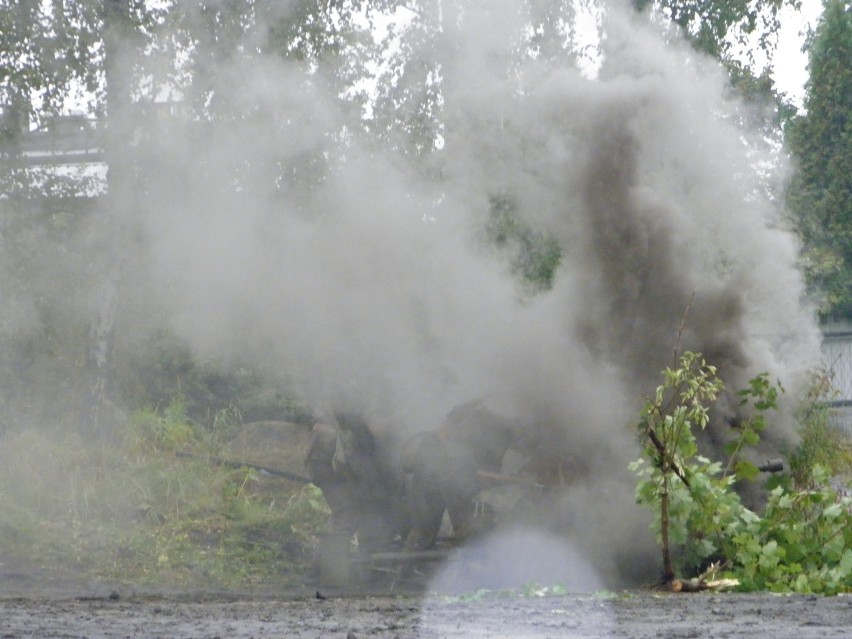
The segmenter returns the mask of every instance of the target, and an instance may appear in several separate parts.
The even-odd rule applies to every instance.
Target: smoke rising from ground
[[[619,385],[638,383],[643,391],[669,360],[678,326],[695,291],[682,346],[701,350],[736,378],[766,369],[781,375],[811,363],[817,334],[810,314],[801,308],[802,284],[794,265],[796,246],[791,236],[778,228],[776,204],[768,200],[742,142],[746,134],[732,123],[737,105],[724,101],[723,73],[683,49],[666,45],[648,28],[612,17],[600,79],[588,80],[572,69],[527,64],[516,79],[482,71],[483,56],[469,55],[449,63],[456,74],[448,89],[444,180],[430,180],[398,156],[356,136],[342,154],[328,144],[345,119],[322,89],[291,68],[272,62],[224,71],[219,98],[262,115],[186,137],[171,136],[155,162],[168,178],[141,220],[152,284],[172,325],[201,350],[272,355],[267,363],[296,373],[310,399],[318,405],[349,388],[426,425],[450,405],[478,393],[518,396],[521,388],[537,389],[539,376],[555,379],[579,399],[606,379],[615,384],[606,394],[620,396]],[[558,239],[564,255],[553,290],[521,301],[517,284],[481,236],[493,196],[510,196],[522,218]],[[297,181],[274,194],[271,185],[282,165],[308,172],[316,155],[325,155],[320,187],[303,189]],[[478,38],[458,50],[499,52],[505,29],[466,31],[464,21],[456,36]],[[423,406],[437,405],[432,414],[419,417]]]
[[[317,415],[352,402],[366,411],[378,431],[403,434],[436,427],[453,405],[485,396],[502,410],[546,431],[576,470],[577,489],[566,498],[571,509],[585,513],[575,526],[580,539],[606,548],[601,561],[648,529],[643,515],[633,520],[633,491],[625,464],[639,454],[632,426],[643,395],[652,392],[675,347],[679,326],[694,293],[680,347],[704,352],[734,390],[763,370],[792,387],[818,356],[818,330],[804,299],[793,236],[779,228],[777,204],[767,197],[743,142],[752,134],[735,126],[738,104],[725,99],[724,73],[683,46],[666,45],[653,29],[614,10],[608,15],[601,76],[590,80],[575,69],[531,60],[509,75],[502,66],[522,25],[518,10],[471,3],[438,53],[446,73],[444,145],[439,179],[405,156],[357,133],[339,134],[348,118],[321,82],[284,63],[270,60],[221,68],[214,91],[217,107],[251,115],[222,125],[171,123],[146,159],[150,195],[134,213],[134,249],[126,284],[135,300],[117,326],[166,324],[200,354],[248,361],[294,387]],[[558,241],[563,253],[552,290],[526,295],[503,257],[485,240],[484,229],[493,197],[509,197],[521,218]]]
[[[632,491],[623,468],[638,453],[631,427],[642,396],[652,391],[676,344],[679,326],[694,293],[680,347],[704,352],[734,390],[763,370],[794,387],[798,374],[816,361],[818,336],[811,312],[802,308],[803,290],[792,236],[779,228],[777,204],[768,199],[743,143],[750,134],[735,126],[738,105],[724,99],[724,73],[683,46],[666,45],[652,29],[611,12],[600,78],[589,80],[574,69],[529,62],[513,77],[492,64],[508,58],[518,12],[468,11],[439,54],[446,69],[443,178],[430,180],[400,155],[354,135],[343,153],[329,146],[345,117],[319,86],[291,68],[275,62],[223,70],[217,96],[234,107],[261,115],[190,137],[171,136],[156,159],[155,173],[168,178],[154,205],[140,215],[148,269],[142,273],[170,327],[202,353],[251,358],[268,371],[282,372],[319,414],[353,401],[370,414],[377,430],[405,433],[435,427],[450,407],[477,396],[489,397],[510,412],[555,433],[582,486],[623,485],[608,509],[573,503],[590,514],[579,528],[596,535],[631,507]],[[520,217],[557,240],[564,253],[551,291],[524,297],[506,265],[482,238],[492,197],[510,197]],[[319,157],[320,187],[305,189],[298,178]],[[294,166],[294,180],[277,193],[270,187],[280,166]],[[629,538],[636,531],[620,524],[615,536]],[[585,488],[590,504],[603,493]]]

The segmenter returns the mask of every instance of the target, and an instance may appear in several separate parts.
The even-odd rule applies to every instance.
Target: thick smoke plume
[[[647,520],[633,513],[633,488],[625,465],[639,454],[633,425],[643,396],[652,392],[677,343],[679,327],[689,305],[680,348],[702,351],[734,390],[763,370],[792,388],[818,355],[818,332],[811,312],[804,307],[794,239],[779,226],[778,204],[766,194],[750,133],[738,127],[740,105],[726,97],[724,73],[683,46],[668,44],[649,26],[609,12],[600,75],[591,80],[572,67],[531,60],[510,74],[501,65],[522,25],[517,11],[472,2],[439,52],[445,77],[441,171],[431,171],[373,139],[339,134],[348,118],[321,82],[280,61],[234,63],[217,73],[216,104],[254,117],[232,119],[227,126],[173,122],[147,158],[148,197],[134,214],[134,247],[127,287],[134,295],[116,326],[166,324],[200,354],[248,361],[292,387],[319,416],[347,403],[365,411],[378,432],[402,435],[436,427],[451,407],[479,396],[552,438],[573,470],[574,485],[563,505],[576,514],[575,533],[609,573],[620,548],[648,546]],[[551,289],[533,294],[523,290],[504,257],[486,239],[484,231],[494,198],[505,198],[532,228],[557,240],[563,254]],[[778,441],[790,434],[781,419]]]

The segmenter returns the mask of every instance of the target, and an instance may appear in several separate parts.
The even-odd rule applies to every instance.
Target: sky
[[[783,19],[778,50],[776,56],[774,77],[780,91],[789,95],[797,106],[801,106],[801,102],[804,94],[804,85],[807,79],[807,55],[801,50],[804,42],[805,32],[808,26],[814,27],[820,15],[822,7],[821,0],[802,0],[802,9],[798,12],[786,7],[783,12]]]

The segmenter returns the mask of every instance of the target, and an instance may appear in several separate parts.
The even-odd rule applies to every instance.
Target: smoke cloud
[[[794,238],[779,224],[779,210],[755,167],[763,160],[756,134],[737,126],[744,106],[726,96],[724,73],[683,45],[672,44],[640,19],[608,11],[600,74],[593,80],[571,67],[534,59],[509,74],[505,70],[524,17],[511,3],[469,3],[437,53],[445,74],[442,170],[427,171],[415,160],[350,130],[343,136],[348,115],[323,81],[279,60],[232,62],[217,72],[213,107],[251,115],[219,125],[173,121],[161,130],[156,145],[142,150],[150,195],[138,204],[125,289],[133,291],[117,327],[166,325],[202,355],[250,362],[294,388],[318,415],[345,403],[358,403],[379,433],[400,435],[436,427],[453,406],[480,396],[551,436],[576,474],[563,506],[578,514],[573,533],[604,562],[614,563],[612,548],[648,548],[647,519],[635,510],[627,463],[639,453],[633,427],[643,396],[652,392],[676,345],[681,321],[690,306],[679,348],[703,351],[733,390],[764,370],[794,389],[803,372],[817,361],[819,338],[813,312],[806,306]],[[520,219],[557,240],[563,254],[552,288],[532,295],[523,290],[502,253],[488,243],[484,231],[494,196],[510,198]],[[780,421],[775,444],[790,436],[790,424]],[[619,570],[604,564],[602,575]]]

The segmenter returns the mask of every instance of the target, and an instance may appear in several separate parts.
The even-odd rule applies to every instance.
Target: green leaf
[[[744,443],[750,446],[754,446],[758,444],[760,440],[759,434],[753,430],[749,429],[745,429],[742,434],[742,439]]]
[[[760,472],[757,466],[745,460],[740,460],[735,465],[735,475],[738,480],[745,481],[753,481],[757,479],[760,473]]]

